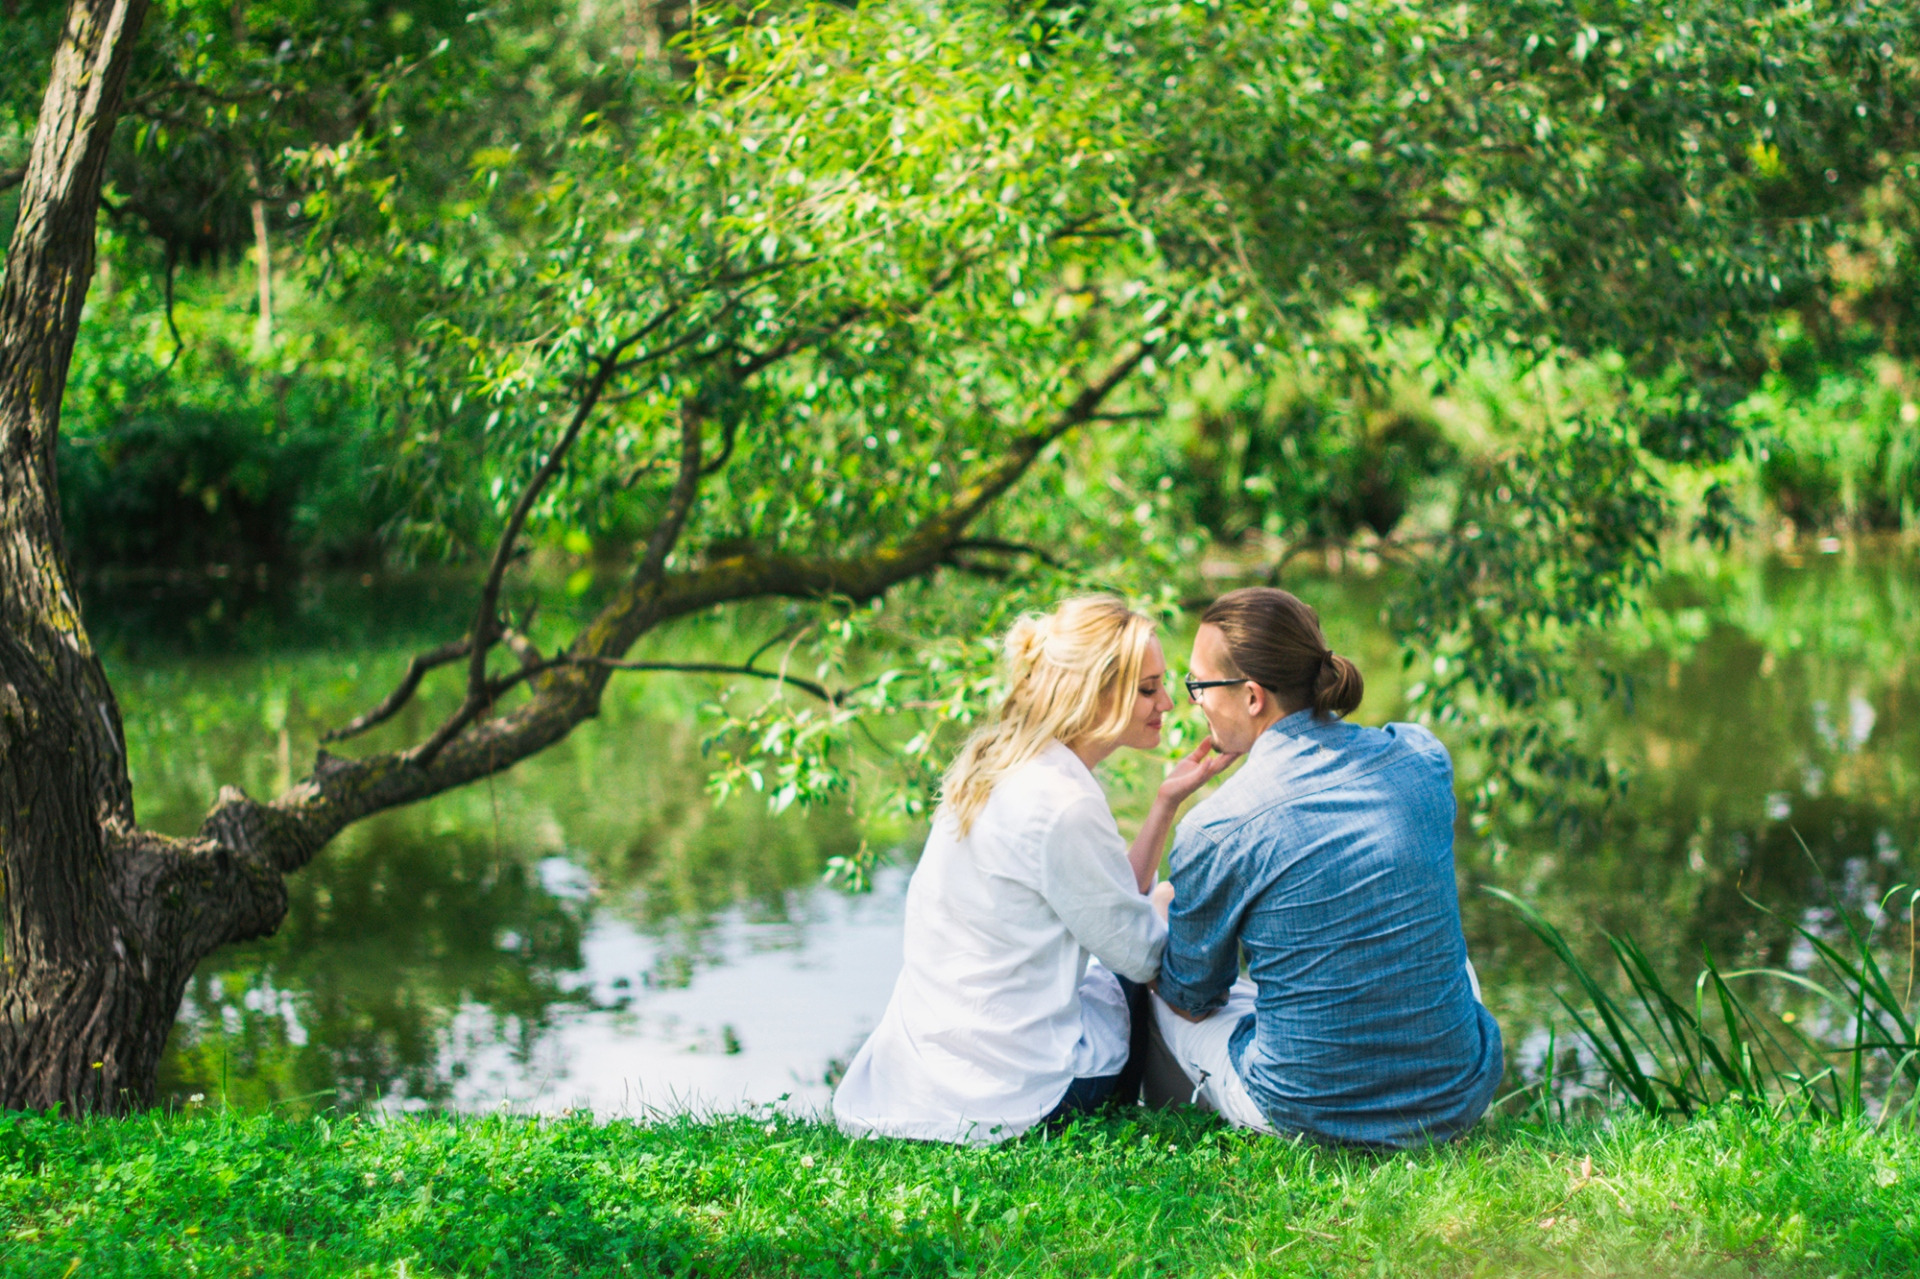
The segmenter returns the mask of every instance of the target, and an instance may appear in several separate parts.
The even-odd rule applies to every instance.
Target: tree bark
[[[57,51],[28,167],[0,294],[0,911],[0,1105],[113,1108],[123,1090],[143,1094],[167,1023],[167,984],[174,976],[141,935],[120,891],[121,843],[135,834],[117,705],[82,622],[64,556],[54,461],[60,405],[82,305],[93,270],[95,217],[107,149],[146,0],[74,0]]]
[[[84,626],[64,552],[55,462],[61,400],[94,259],[95,222],[104,164],[147,0],[72,0],[42,107],[0,292],[0,918],[0,1107],[115,1112],[150,1101],[157,1066],[187,981],[199,960],[220,945],[270,933],[286,914],[285,884],[271,862],[243,837],[172,840],[136,828],[118,703]]]

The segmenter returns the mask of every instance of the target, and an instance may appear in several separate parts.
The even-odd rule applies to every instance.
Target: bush
[[[1794,381],[1782,376],[1772,377],[1746,407],[1763,428],[1759,470],[1760,490],[1779,512],[1800,526],[1816,529],[1893,530],[1914,528],[1920,521],[1920,403],[1902,371],[1889,363],[1871,362]]]
[[[1200,402],[1191,417],[1183,449],[1186,472],[1181,489],[1191,495],[1194,517],[1215,539],[1234,543],[1255,530],[1289,538],[1347,538],[1367,527],[1382,538],[1391,534],[1408,510],[1420,485],[1446,471],[1456,456],[1428,408],[1397,395],[1369,379],[1333,380],[1300,376],[1263,384],[1247,382]]]
[[[398,509],[397,495],[382,480],[386,435],[366,355],[367,338],[289,285],[282,286],[284,314],[271,344],[259,343],[248,308],[251,268],[214,266],[178,272],[169,299],[164,269],[108,235],[101,273],[79,338],[65,402],[58,464],[69,552],[77,568],[191,569],[213,565],[285,567],[374,560],[380,556],[381,530]]]

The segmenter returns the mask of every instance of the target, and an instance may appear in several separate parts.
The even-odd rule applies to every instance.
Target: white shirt
[[[1157,975],[1166,930],[1138,888],[1123,839],[1095,777],[1072,751],[1056,741],[1033,760],[1000,777],[969,834],[963,837],[945,807],[936,813],[929,840],[909,885],[905,910],[904,967],[880,1024],[852,1062],[833,1099],[834,1118],[845,1133],[988,1144],[1020,1134],[1052,1111],[1075,1078],[1117,1074],[1127,1058],[1126,1006],[1111,972],[1088,969],[1090,954],[1112,971],[1144,983]]]

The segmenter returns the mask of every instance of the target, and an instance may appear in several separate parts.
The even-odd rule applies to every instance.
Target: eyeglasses
[[[1248,678],[1201,681],[1195,680],[1192,674],[1188,672],[1183,681],[1190,702],[1197,703],[1199,693],[1204,690],[1215,687],[1236,685],[1251,682]]]

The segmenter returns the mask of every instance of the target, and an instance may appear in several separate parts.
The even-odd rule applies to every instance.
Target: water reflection
[[[1611,969],[1600,932],[1631,932],[1687,992],[1706,952],[1728,969],[1767,966],[1807,973],[1815,967],[1814,949],[1792,931],[1799,923],[1838,943],[1846,937],[1842,910],[1871,931],[1899,988],[1911,969],[1912,939],[1903,895],[1897,910],[1883,911],[1882,898],[1914,879],[1920,844],[1920,721],[1908,637],[1920,632],[1920,593],[1913,589],[1914,554],[1898,549],[1870,557],[1696,565],[1664,582],[1642,617],[1618,628],[1608,647],[1635,678],[1633,705],[1591,717],[1588,736],[1633,768],[1635,783],[1622,803],[1574,808],[1549,826],[1504,814],[1462,848],[1468,880],[1499,885],[1537,902],[1598,968]],[[1470,937],[1493,974],[1488,996],[1525,1068],[1538,1071],[1552,1021],[1566,1044],[1566,1020],[1545,1004],[1539,946],[1498,902],[1467,896]],[[1811,996],[1783,984],[1754,981],[1746,990],[1762,1006],[1799,1018],[1821,1016]]]
[[[580,1002],[565,976],[581,968],[587,912],[584,903],[549,894],[528,867],[459,832],[424,839],[403,814],[378,819],[291,881],[292,907],[280,934],[265,942],[224,952],[202,966],[192,982],[163,1068],[162,1093],[222,1095],[241,1105],[298,1099],[351,1107],[399,1096],[437,1103],[452,1100],[464,1069],[444,1049],[461,1009],[485,1009],[495,1038],[517,1057],[527,1060],[565,1007]]]
[[[503,778],[351,829],[292,883],[293,911],[279,936],[213,957],[195,979],[164,1067],[163,1093],[225,1095],[237,1104],[514,1106],[636,1112],[682,1103],[824,1102],[827,1076],[879,1015],[898,963],[898,910],[905,872],[886,875],[874,897],[851,900],[816,886],[826,859],[858,842],[847,812],[770,816],[750,799],[714,809],[704,792],[699,707],[711,687],[663,680],[615,686],[601,720]],[[1843,908],[1875,927],[1898,983],[1907,976],[1907,917],[1878,905],[1889,888],[1913,879],[1920,840],[1920,673],[1907,649],[1920,624],[1915,554],[1897,548],[1870,555],[1701,561],[1668,576],[1638,615],[1612,629],[1599,656],[1632,675],[1630,701],[1602,706],[1591,688],[1550,709],[1635,773],[1632,790],[1613,804],[1497,805],[1483,826],[1461,832],[1463,899],[1472,951],[1522,1074],[1539,1068],[1556,1018],[1555,974],[1537,942],[1477,886],[1495,884],[1534,900],[1591,957],[1604,955],[1603,930],[1631,932],[1685,982],[1707,948],[1726,966],[1811,964],[1795,921],[1837,934]],[[143,817],[168,829],[190,829],[222,780],[269,792],[310,752],[319,728],[346,720],[431,628],[432,616],[393,607],[388,628],[340,622],[323,647],[273,640],[184,653],[123,644],[116,659]],[[1400,671],[1375,622],[1393,582],[1351,577],[1301,584],[1370,673],[1366,721],[1398,715]],[[683,652],[730,650],[732,636],[703,633],[676,638]],[[325,611],[354,608],[352,584],[314,590]],[[1116,807],[1137,808],[1146,788],[1117,777]],[[416,736],[437,707],[427,703],[390,733]],[[421,590],[378,583],[367,599],[415,597]],[[1471,753],[1459,751],[1464,785],[1475,780]]]
[[[771,990],[795,964],[825,964],[832,988],[860,989],[840,973],[836,936],[845,923],[886,918],[885,897],[852,905],[817,887],[826,860],[858,844],[846,813],[816,812],[775,820],[751,801],[715,809],[705,793],[697,708],[712,691],[698,684],[615,690],[598,721],[504,777],[351,827],[290,884],[290,916],[275,937],[214,955],[194,978],[161,1071],[163,1097],[222,1096],[242,1106],[483,1105],[505,1096],[555,1109],[574,1103],[647,1105],[696,1094],[709,1040],[730,1060],[714,1078],[724,1083],[750,1062],[767,1082],[766,1097],[793,1090],[794,1066],[768,1059],[778,1034],[761,1035],[755,1013],[732,1009],[733,992],[702,1014],[690,1001],[751,971]],[[116,663],[143,819],[164,829],[191,830],[221,778],[270,794],[312,750],[320,729],[350,717],[354,700],[402,667],[408,647],[392,644]],[[858,1006],[849,1005],[847,1029],[831,1031],[798,1072],[803,1085],[864,1031]],[[694,1029],[674,1040],[672,1069],[643,1067],[672,1026]],[[417,735],[439,707],[428,701],[388,733]],[[637,1016],[636,1004],[664,1001],[677,1022]],[[886,960],[863,956],[858,971],[888,971]],[[724,1053],[728,1033],[746,1049]]]
[[[815,1112],[825,1106],[836,1071],[873,1027],[900,964],[900,921],[907,873],[895,867],[878,876],[873,893],[856,899],[821,888],[791,895],[788,919],[755,919],[739,907],[724,911],[707,926],[700,965],[690,967],[671,942],[613,914],[589,927],[568,991],[579,1003],[558,1015],[524,1057],[508,1048],[490,1008],[471,1004],[455,1019],[445,1055],[462,1073],[446,1101],[469,1109],[504,1103],[545,1112],[575,1106],[603,1115],[637,1115],[685,1109],[735,1110],[768,1100]]]

